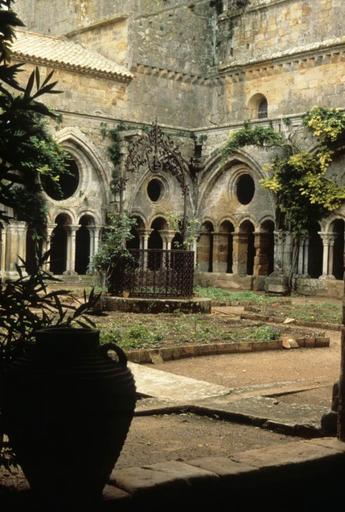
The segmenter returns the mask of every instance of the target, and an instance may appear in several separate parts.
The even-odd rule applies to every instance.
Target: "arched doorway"
[[[199,270],[202,272],[213,272],[213,236],[214,228],[212,222],[207,221],[202,224],[201,229],[200,235],[198,243],[197,258]]]
[[[144,224],[141,218],[137,216],[132,217],[135,221],[136,222],[132,225],[131,232],[131,238],[126,242],[126,246],[129,250],[133,249],[135,250],[140,249],[140,233],[144,228]]]
[[[240,226],[239,233],[239,249],[238,270],[240,275],[253,275],[254,271],[254,259],[255,255],[254,236],[254,227],[252,223],[248,220],[243,222]]]
[[[81,217],[79,224],[80,226],[76,233],[76,244],[75,267],[75,271],[80,275],[86,275],[90,268],[90,252],[91,246],[90,227],[95,225],[94,219],[89,215],[85,215]]]
[[[333,267],[331,270],[335,278],[339,280],[343,280],[344,268],[344,231],[345,225],[344,220],[340,219],[336,219],[331,225],[330,230],[330,234],[334,234],[334,240],[330,239],[330,244],[332,247],[332,243],[334,243],[333,252]],[[331,251],[331,246],[329,250]]]
[[[50,260],[50,270],[53,274],[60,275],[66,271],[67,267],[67,247],[68,235],[67,231],[68,227],[71,223],[71,220],[68,215],[64,214],[59,214],[55,220],[56,226],[52,233],[50,248],[51,253]]]
[[[163,249],[163,241],[161,236],[160,231],[167,228],[167,222],[162,218],[157,218],[152,222],[151,227],[152,231],[149,237],[148,244],[148,248],[156,250],[156,251],[149,253],[148,262],[148,268],[151,270],[156,270],[161,267],[162,259],[162,253],[158,251]]]
[[[274,268],[274,222],[270,220],[266,220],[261,224],[260,228],[260,232],[258,235],[258,241],[256,245],[255,256],[255,275],[269,275],[273,272]]]
[[[217,263],[217,268],[218,272],[232,273],[233,269],[233,236],[234,228],[233,224],[229,221],[225,221],[221,223],[219,232],[217,235],[218,240]]]
[[[320,226],[318,222],[314,222],[311,226],[309,232],[308,260],[308,275],[312,278],[318,278],[322,275],[323,253],[323,245],[322,240],[319,234],[320,230]]]

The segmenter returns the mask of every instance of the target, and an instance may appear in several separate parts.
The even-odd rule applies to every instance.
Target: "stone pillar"
[[[292,240],[291,233],[289,232],[284,232],[283,253],[283,270],[288,272],[291,270],[292,260]]]
[[[68,225],[70,226],[66,226],[67,232],[67,256],[66,269],[65,274],[72,275],[76,273],[75,270],[76,247],[76,234],[80,226]]]
[[[328,271],[328,278],[335,279],[335,277],[333,273],[334,251],[334,247],[336,236],[337,235],[330,235],[329,238],[329,252]]]
[[[143,268],[146,269],[147,267],[148,255],[146,251],[148,250],[148,243],[149,237],[153,230],[154,229],[142,229],[137,232],[139,232],[140,248],[143,252]]]
[[[5,227],[0,227],[0,272],[0,277],[2,280],[5,276],[6,264],[6,227],[4,226]]]
[[[254,245],[255,249],[254,266],[254,275],[268,275],[268,259],[267,255],[268,245],[268,234],[264,232],[254,232]]]
[[[334,239],[334,235],[328,233],[320,232],[319,233],[323,243],[323,265],[321,279],[331,279],[335,277],[332,275],[333,267],[333,258]],[[331,241],[333,241],[333,243],[331,246]]]
[[[99,243],[101,227],[97,226],[88,226],[87,228],[89,232],[90,236],[90,246],[89,267],[89,271],[91,274],[94,270],[93,265],[93,259],[97,253],[99,248]]]
[[[172,247],[172,241],[176,233],[174,230],[160,230],[159,233],[162,239],[163,243],[163,249],[166,250],[170,251]]]
[[[283,246],[284,236],[282,231],[274,231],[274,272],[279,273],[281,273],[283,268]]]
[[[298,261],[297,274],[301,276],[303,275],[304,269],[304,238],[301,238],[299,241],[298,252]]]
[[[7,276],[15,278],[17,275],[16,264],[22,264],[19,262],[19,258],[25,260],[26,256],[26,240],[27,224],[22,221],[12,221],[7,225],[6,232],[6,237],[5,268]]]
[[[194,268],[198,267],[197,266],[197,260],[198,262],[197,255],[197,249],[198,247],[197,238],[194,238],[192,242],[192,250],[194,253]]]
[[[309,241],[310,243],[309,237],[306,237],[304,240],[304,255],[303,274],[304,276],[308,276],[308,272],[309,254]]]
[[[247,265],[248,243],[248,233],[243,233],[235,232],[233,236],[233,274],[242,275],[247,275]]]
[[[213,263],[212,268],[213,272],[224,272],[223,267],[223,266],[220,260],[221,246],[221,234],[216,232],[212,232],[213,241],[212,252],[212,261]]]
[[[57,224],[48,224],[47,229],[46,237],[43,243],[43,251],[44,253],[50,250],[51,248],[51,242],[53,234],[53,230],[55,229],[56,225]],[[51,255],[50,256],[45,262],[43,266],[44,271],[49,271]]]

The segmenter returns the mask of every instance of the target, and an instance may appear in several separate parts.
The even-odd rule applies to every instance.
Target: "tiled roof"
[[[84,47],[79,43],[62,38],[43,35],[19,29],[15,32],[17,37],[12,45],[13,56],[18,59],[31,60],[38,63],[53,65],[66,68],[75,71],[86,72],[100,75],[115,79],[128,80],[132,78],[132,74],[127,69],[104,57],[97,52]]]

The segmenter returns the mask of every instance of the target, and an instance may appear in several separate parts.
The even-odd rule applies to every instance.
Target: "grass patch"
[[[274,297],[263,294],[259,294],[255,292],[249,290],[239,291],[234,291],[213,287],[195,287],[195,295],[201,297],[208,298],[212,300],[226,303],[230,305],[236,305],[251,304],[256,305],[277,303],[277,300],[284,302],[290,302],[289,299],[281,298]]]
[[[268,325],[263,325],[249,321],[236,323],[223,317],[209,315],[159,314],[153,315],[147,314],[143,315],[118,312],[113,312],[108,316],[96,323],[101,332],[101,343],[116,342],[126,350],[145,348],[155,348],[193,344],[205,344],[221,342],[232,343],[243,341],[251,342],[256,341],[271,341],[279,339],[284,330],[283,326],[279,327]]]

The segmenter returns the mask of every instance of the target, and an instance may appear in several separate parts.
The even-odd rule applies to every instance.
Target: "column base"
[[[334,275],[329,275],[323,274],[317,279],[324,280],[334,280],[336,279]]]

